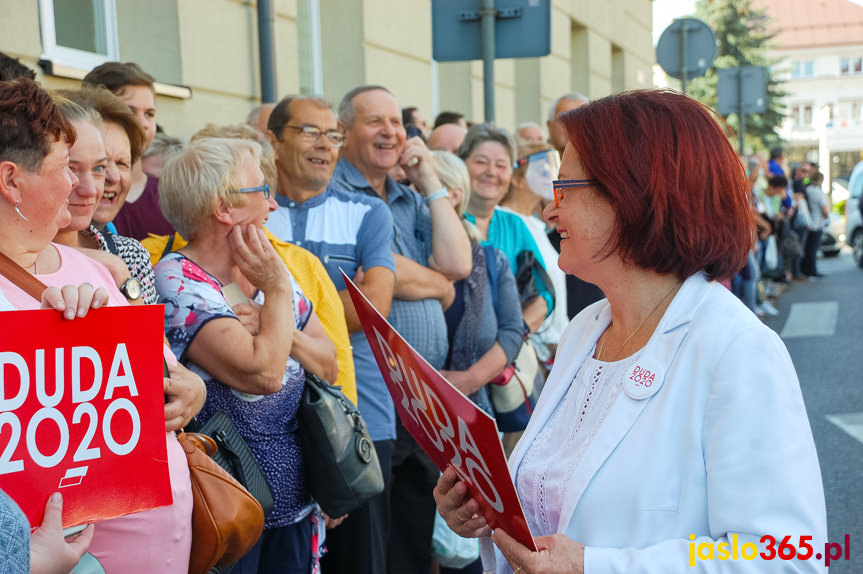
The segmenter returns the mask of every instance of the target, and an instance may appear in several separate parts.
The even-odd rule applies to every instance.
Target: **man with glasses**
[[[391,246],[393,238],[393,218],[385,203],[377,198],[355,194],[329,185],[344,139],[333,112],[326,102],[314,97],[288,96],[276,105],[269,119],[267,135],[275,149],[278,184],[276,198],[279,208],[269,216],[267,228],[278,237],[309,250],[322,261],[343,302],[354,358],[359,408],[368,425],[384,474],[388,478],[394,443],[394,407],[348,294],[340,269],[355,281],[360,289],[384,316],[389,313],[395,282],[395,268]],[[389,517],[389,492],[385,492],[353,511],[343,524],[328,533],[327,544],[329,551],[324,560],[324,572],[385,572],[386,547]]]

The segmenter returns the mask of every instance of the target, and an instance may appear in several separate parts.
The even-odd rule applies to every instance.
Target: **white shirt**
[[[5,311],[16,310],[16,308],[10,303],[1,290],[0,291],[0,311]]]

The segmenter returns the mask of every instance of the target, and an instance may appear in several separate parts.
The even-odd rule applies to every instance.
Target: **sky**
[[[657,43],[662,33],[672,22],[674,18],[692,15],[695,9],[695,0],[653,0],[653,41],[654,45]]]

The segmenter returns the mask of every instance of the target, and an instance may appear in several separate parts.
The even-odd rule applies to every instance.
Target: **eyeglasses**
[[[564,194],[565,189],[573,188],[588,187],[596,185],[600,183],[599,180],[593,179],[585,179],[583,180],[556,180],[552,182],[554,194],[555,207],[559,207],[559,203]]]
[[[266,185],[255,187],[243,188],[235,190],[231,190],[230,193],[250,193],[263,192],[265,200],[270,198],[270,188],[268,184],[264,184]]]
[[[301,138],[309,142],[316,142],[321,135],[325,134],[329,142],[336,147],[341,147],[345,139],[345,135],[341,132],[337,130],[329,130],[325,132],[316,126],[310,125],[297,126],[285,125],[284,127],[293,129],[298,131]]]

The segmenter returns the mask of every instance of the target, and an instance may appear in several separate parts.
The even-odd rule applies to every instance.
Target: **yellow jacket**
[[[280,240],[265,229],[268,238],[312,304],[324,329],[337,348],[338,378],[333,384],[341,386],[344,393],[353,403],[357,403],[356,383],[354,365],[343,305],[340,296],[320,260],[308,250]],[[177,232],[169,246],[169,236],[151,235],[141,242],[149,253],[154,266],[165,254],[183,247],[187,243]]]

